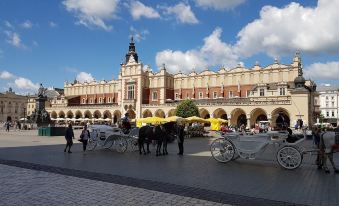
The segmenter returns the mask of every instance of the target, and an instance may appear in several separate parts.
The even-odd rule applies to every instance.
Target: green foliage
[[[177,106],[176,111],[176,116],[182,117],[185,118],[193,116],[197,116],[200,117],[198,108],[192,100],[184,100]]]

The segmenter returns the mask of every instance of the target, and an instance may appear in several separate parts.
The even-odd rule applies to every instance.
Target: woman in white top
[[[88,130],[87,129],[87,125],[85,125],[83,130],[82,131],[80,140],[81,138],[83,145],[83,150],[85,153],[87,145],[88,141],[89,137],[90,139],[90,134]]]

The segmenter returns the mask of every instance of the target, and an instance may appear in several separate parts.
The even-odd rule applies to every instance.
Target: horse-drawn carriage
[[[299,145],[306,139],[303,137],[299,139],[295,138],[293,142],[288,141],[289,134],[284,131],[280,132],[276,131],[271,131],[273,132],[254,134],[256,135],[244,135],[241,133],[232,133],[222,134],[221,133],[222,137],[214,140],[211,145],[210,148],[213,158],[219,162],[223,162],[225,163],[235,159],[239,157],[245,159],[255,159],[259,153],[264,151],[268,146],[272,146],[278,148],[276,153],[276,157],[279,165],[286,169],[294,169],[298,168],[301,164],[303,159],[304,149]]]
[[[118,152],[124,152],[131,146],[132,150],[136,148],[137,147],[136,143],[137,142],[132,140],[138,136],[137,132],[139,131],[131,130],[130,133],[126,134],[119,128],[106,125],[90,125],[89,127],[90,137],[88,141],[88,150],[93,150],[97,147],[116,150]]]

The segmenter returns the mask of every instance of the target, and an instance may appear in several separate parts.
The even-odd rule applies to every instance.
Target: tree
[[[198,108],[192,100],[184,100],[177,106],[176,111],[176,116],[182,117],[185,118],[193,116],[197,116],[200,117]]]

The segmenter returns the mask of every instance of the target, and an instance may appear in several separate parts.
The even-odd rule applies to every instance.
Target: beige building
[[[291,64],[280,64],[276,59],[272,64],[265,67],[256,64],[251,68],[245,68],[239,65],[235,68],[221,68],[217,71],[206,70],[200,73],[193,71],[188,74],[181,73],[171,74],[167,71],[165,65],[157,72],[152,72],[148,69],[143,69],[144,65],[138,61],[138,57],[132,38],[125,61],[121,66],[118,78],[108,81],[97,81],[81,83],[76,81],[71,83],[67,82],[64,85],[64,94],[53,99],[51,107],[47,108],[52,118],[101,119],[110,118],[114,123],[125,113],[129,113],[131,118],[136,118],[154,116],[165,117],[175,115],[175,108],[182,99],[193,99],[200,109],[200,116],[204,118],[217,117],[228,119],[230,125],[238,125],[243,123],[252,126],[259,120],[269,120],[274,127],[278,113],[282,113],[292,127],[297,120],[302,119],[308,125],[314,122],[313,116],[319,105],[314,105],[314,100],[317,95],[315,91],[316,85],[311,81],[306,81],[303,77],[301,57],[298,52],[294,57]]]
[[[26,106],[27,98],[26,96],[18,95],[14,93],[10,87],[8,91],[4,93],[0,93],[0,122],[4,122],[8,120],[11,121],[17,121],[21,119],[19,118],[24,118],[26,110]]]

